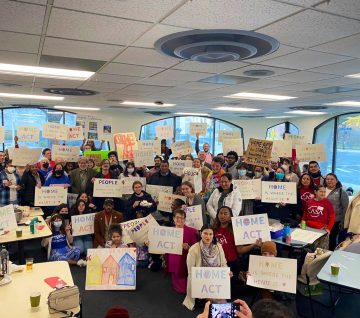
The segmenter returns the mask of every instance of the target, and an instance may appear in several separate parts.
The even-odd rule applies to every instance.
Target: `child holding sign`
[[[105,248],[125,248],[129,247],[127,245],[122,243],[122,229],[120,225],[118,224],[112,224],[109,228],[109,238],[110,236],[111,240],[107,241],[105,245]]]

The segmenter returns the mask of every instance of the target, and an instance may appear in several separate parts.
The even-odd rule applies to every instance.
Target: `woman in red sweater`
[[[320,229],[325,229],[329,234],[334,224],[335,218],[335,214],[332,203],[326,198],[326,190],[324,186],[320,185],[315,188],[315,198],[308,200],[306,204],[306,209],[301,220],[305,220],[308,226],[313,228]]]
[[[297,198],[299,215],[303,215],[306,210],[306,205],[307,201],[314,198],[315,197],[314,190],[315,185],[313,179],[310,175],[309,173],[304,173],[300,178],[297,186],[297,190],[298,200]]]

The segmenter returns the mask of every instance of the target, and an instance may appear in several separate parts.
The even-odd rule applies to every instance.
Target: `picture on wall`
[[[89,130],[92,130],[97,131],[97,127],[98,123],[95,121],[89,121]]]
[[[103,133],[107,134],[111,134],[112,133],[112,129],[111,125],[104,125],[103,128]]]
[[[98,140],[98,133],[94,132],[88,132],[88,139]]]

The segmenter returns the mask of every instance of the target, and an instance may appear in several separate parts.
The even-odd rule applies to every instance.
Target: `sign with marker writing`
[[[219,133],[219,142],[223,142],[226,139],[240,139],[240,131],[236,131],[220,130]]]
[[[134,158],[134,150],[138,150],[138,145],[135,133],[133,132],[129,132],[125,133],[118,133],[113,135],[114,141],[118,155],[118,159],[121,160],[133,160]]]
[[[169,163],[169,167],[171,172],[179,176],[181,176],[183,172],[184,168],[191,167],[192,167],[192,161],[190,160],[170,160]]]
[[[248,180],[233,180],[232,182],[234,189],[235,190],[239,191],[241,194],[241,198],[244,199],[250,199],[261,198],[261,179],[252,179]]]
[[[190,125],[190,135],[196,136],[196,134],[199,134],[201,136],[206,136],[207,131],[207,127],[208,127],[207,123],[199,123],[191,122]]]
[[[292,156],[292,141],[290,140],[274,140],[273,143],[272,152],[271,156],[273,161],[277,161],[279,159],[277,158],[284,157],[291,158]]]
[[[273,143],[272,141],[259,139],[250,138],[249,141],[245,156],[246,158],[245,162],[249,164],[255,165],[258,166],[266,167],[269,165],[269,161],[271,157],[272,147]]]
[[[136,219],[140,221],[140,222],[127,231],[128,232],[132,241],[134,242],[139,246],[143,246],[144,242],[148,241],[148,236],[149,230],[151,227],[158,226],[158,224],[154,217],[150,214],[144,218]]]
[[[159,211],[172,213],[171,206],[172,202],[177,198],[182,200],[185,202],[186,199],[185,196],[176,195],[174,194],[170,194],[162,192],[161,193],[160,191],[158,201],[159,199],[158,209]]]
[[[12,149],[12,153],[10,158],[13,160],[12,163],[15,166],[23,166],[35,164],[39,161],[39,158],[41,154],[42,150],[41,148],[26,148],[23,147],[19,148],[14,148]]]
[[[140,181],[142,184],[144,189],[146,185],[146,178],[144,177],[129,177],[131,176],[120,179],[120,181],[122,184],[122,194],[133,194],[134,192],[132,188],[135,181]]]
[[[191,154],[193,151],[191,143],[187,140],[186,141],[182,141],[174,142],[171,146],[171,148],[173,156],[178,157],[185,155]]]
[[[136,167],[141,167],[145,165],[146,166],[150,166],[154,165],[154,154],[152,149],[148,150],[144,150],[140,148],[142,150],[135,150],[133,151],[134,157],[134,163]]]
[[[126,222],[120,223],[120,225],[123,231],[122,234],[122,242],[125,244],[129,244],[134,242],[131,237],[129,233],[129,231],[142,222],[141,219],[141,218],[137,219],[134,219]]]
[[[13,230],[17,229],[18,225],[17,224],[15,215],[14,208],[12,204],[2,207],[0,207],[0,228],[1,228],[5,230]]]
[[[146,187],[146,192],[150,194],[154,200],[154,201],[158,202],[159,200],[159,195],[161,192],[171,194],[173,193],[173,187],[169,186],[165,186],[153,185],[147,184]]]
[[[58,160],[62,160],[68,162],[77,162],[79,158],[80,152],[80,147],[78,146],[69,146],[57,145],[53,145],[52,148],[52,159],[56,161]]]
[[[94,185],[93,196],[96,197],[121,197],[122,195],[122,191],[123,187],[120,179],[108,179],[96,178],[94,181]]]
[[[203,223],[202,210],[202,206],[200,205],[196,205],[194,206],[190,206],[185,208],[184,210],[186,214],[186,219],[185,224],[190,227],[192,227],[198,230],[202,229]]]
[[[184,168],[183,171],[183,175],[182,182],[188,181],[191,182],[194,187],[195,193],[200,193],[202,190],[202,181],[201,170],[197,168]]]
[[[72,141],[83,140],[84,139],[84,135],[83,128],[82,126],[76,126],[74,127],[68,127],[68,135],[67,139],[68,141]]]
[[[49,186],[50,187],[42,186],[41,188],[35,187],[35,206],[57,206],[62,203],[66,203],[67,201],[67,194],[68,188]]]
[[[49,122],[45,122],[43,125],[42,136],[43,138],[56,139],[63,140],[67,140],[68,136],[68,128],[66,125],[62,124]]]
[[[20,142],[37,142],[39,141],[40,131],[38,127],[34,126],[17,126],[17,137],[18,137]]]
[[[5,137],[4,127],[2,126],[0,126],[0,143],[4,143]]]
[[[243,140],[242,138],[239,138],[235,139],[224,139],[222,143],[223,153],[224,155],[228,155],[226,154],[231,151],[235,151],[239,156],[242,156],[243,154]]]
[[[75,215],[71,216],[71,220],[72,234],[74,236],[80,236],[94,233],[94,220],[96,213],[89,213],[91,214],[87,214]]]
[[[307,140],[306,136],[300,135],[295,135],[287,133],[285,133],[285,140],[290,140],[292,144],[292,147],[294,150],[296,145],[307,144],[308,142],[308,138]]]
[[[154,140],[139,140],[138,143],[138,148],[141,150],[152,150],[154,156],[156,155],[160,155],[161,153],[161,141],[158,139]]]
[[[296,182],[278,182],[262,181],[262,196],[261,202],[276,203],[297,204],[297,195]]]
[[[149,244],[149,253],[158,254],[173,254],[182,255],[183,233],[184,232],[183,228],[179,228],[162,226],[151,226],[148,234]]]
[[[325,145],[323,144],[303,144],[301,145],[296,145],[295,150],[296,148],[296,156],[299,161],[307,162],[310,161],[314,160],[319,162],[324,161],[326,161],[326,156]]]
[[[174,137],[173,132],[173,126],[156,126],[155,129],[156,133],[156,137],[161,140],[162,139],[171,139]]]

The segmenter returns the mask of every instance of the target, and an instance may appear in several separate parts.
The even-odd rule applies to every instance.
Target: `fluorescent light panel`
[[[43,67],[23,65],[9,64],[0,63],[0,73],[17,75],[30,76],[42,77],[55,78],[69,79],[76,80],[85,80],[91,77],[94,73],[94,72],[75,70],[64,69],[56,68]]]
[[[288,118],[292,118],[295,116],[268,116],[264,118],[271,119],[279,119]]]
[[[228,111],[241,112],[249,112],[258,111],[261,109],[250,108],[236,107],[220,106],[222,107],[213,108],[216,110]]]
[[[360,78],[360,73],[358,73],[354,74],[347,75],[344,77],[355,78]]]
[[[280,95],[262,94],[254,93],[240,92],[240,93],[229,95],[223,97],[232,98],[245,99],[252,100],[271,101],[280,101],[294,99],[298,97],[286,96]]]
[[[4,93],[0,93],[0,97],[10,98],[25,99],[30,99],[49,100],[55,100],[57,101],[65,99],[63,98],[65,97],[56,96],[40,95],[22,94]]]
[[[294,111],[290,111],[285,113],[293,114],[306,115],[321,115],[326,114],[326,112],[322,112],[310,111],[300,110],[296,110]]]
[[[151,102],[139,102],[125,101],[121,103],[119,103],[123,105],[136,106],[140,106],[157,107],[171,107],[177,105],[175,104],[169,104],[165,103],[163,104],[159,104]]]
[[[360,106],[360,102],[358,101],[340,101],[342,102],[327,103],[323,105],[336,106]]]
[[[178,112],[174,114],[177,115],[183,115],[198,116],[210,116],[209,114],[205,113],[196,113],[182,112]]]
[[[64,106],[58,105],[53,107],[56,109],[62,109],[79,110],[85,110],[94,111],[98,111],[101,109],[99,108],[88,107],[68,106]]]

